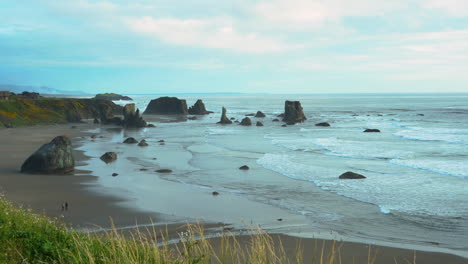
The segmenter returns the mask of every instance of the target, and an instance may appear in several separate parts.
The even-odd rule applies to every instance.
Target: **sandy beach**
[[[96,184],[96,177],[84,171],[78,172],[74,175],[31,175],[19,173],[19,168],[24,160],[43,144],[48,142],[57,135],[67,135],[73,139],[75,149],[79,146],[78,141],[91,135],[83,131],[93,128],[93,125],[83,124],[69,125],[60,125],[25,127],[10,129],[0,129],[0,144],[2,148],[2,159],[0,159],[0,190],[5,194],[7,198],[18,204],[31,208],[38,213],[43,213],[48,216],[61,218],[66,223],[76,228],[86,227],[91,228],[96,226],[109,227],[111,218],[116,227],[130,227],[136,224],[159,224],[165,229],[167,223],[171,236],[176,236],[182,225],[193,220],[152,212],[138,210],[122,206],[123,198],[112,195],[96,193],[88,188]],[[468,263],[468,260],[458,256],[441,253],[418,251],[379,246],[372,249],[377,255],[377,263],[404,263],[411,262],[416,253],[416,263]],[[304,261],[310,261],[313,257],[313,250],[317,245],[320,249],[323,242],[327,249],[331,242],[317,239],[303,239],[282,235],[273,235],[276,242],[280,238],[288,254],[292,256],[299,240],[305,250]],[[342,263],[366,263],[368,255],[368,245],[357,243],[337,243],[341,248]],[[81,151],[75,150],[75,158],[78,165],[86,162],[87,158]],[[68,202],[70,210],[62,212],[60,205],[64,202]],[[247,237],[240,236],[239,238],[244,244],[248,244]],[[208,223],[207,227],[217,226]],[[214,245],[218,239],[213,238]]]

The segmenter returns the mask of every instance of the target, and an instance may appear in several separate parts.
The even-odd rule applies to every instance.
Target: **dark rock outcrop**
[[[169,169],[158,169],[160,170],[156,170],[156,172],[161,173],[172,173],[173,171]]]
[[[285,111],[283,121],[289,123],[296,123],[303,122],[307,119],[303,113],[303,109],[300,102],[298,101],[285,101]]]
[[[114,152],[107,152],[101,156],[100,159],[106,163],[109,163],[115,161],[117,158],[117,154]]]
[[[218,196],[219,194],[219,192],[215,191],[213,191],[212,194],[214,196]]]
[[[255,115],[256,118],[263,118],[267,116],[263,113],[264,112],[259,111],[257,111],[257,113]]]
[[[273,119],[272,122],[279,122],[281,120],[277,119]]]
[[[211,111],[207,111],[203,102],[201,99],[198,99],[195,104],[188,109],[188,113],[194,115],[204,115],[212,113]]]
[[[148,124],[147,127],[153,128],[157,127],[153,124]]]
[[[135,112],[135,104],[127,104],[123,109],[123,114],[124,118],[122,122],[122,125],[127,128],[140,128],[148,126],[145,120],[140,116],[139,108]]]
[[[330,127],[330,124],[326,122],[323,122],[315,124],[315,126],[328,127]]]
[[[284,113],[280,114],[276,116],[282,118],[286,115]]]
[[[280,127],[288,127],[286,126],[288,125],[284,124]]]
[[[262,122],[258,121],[257,120],[256,126],[264,126]]]
[[[149,146],[148,145],[145,139],[144,139],[142,140],[138,143],[138,146],[143,147]]]
[[[251,116],[255,116],[255,114],[253,113],[248,114],[244,115],[247,117]]]
[[[366,177],[360,174],[358,174],[353,172],[347,171],[349,172],[346,172],[339,176],[339,179],[365,179]]]
[[[251,126],[252,124],[252,122],[250,118],[248,117],[246,117],[241,121],[240,125],[245,126]]]
[[[95,99],[106,100],[114,101],[123,100],[133,100],[133,99],[127,96],[125,96],[113,93],[105,93],[101,94],[97,94],[95,97]]]
[[[118,173],[112,173],[112,176],[115,177],[119,175]]]
[[[220,121],[219,120],[218,124],[232,124],[232,121],[227,117],[226,113],[227,111],[225,107],[222,107],[222,113]]]
[[[129,138],[125,139],[123,143],[128,144],[135,144],[139,142],[134,138],[132,137],[127,137]]]
[[[378,129],[366,129],[362,132],[369,133],[377,133],[382,132]]]
[[[239,170],[249,170],[250,168],[246,165],[244,165],[240,167]]]
[[[25,161],[21,167],[21,173],[35,173],[56,174],[69,173],[73,171],[75,163],[73,155],[73,151],[70,139],[65,136],[58,136],[49,143],[43,145]]]
[[[186,100],[182,99],[179,99],[175,97],[161,97],[150,101],[144,113],[145,114],[149,114],[170,115],[174,114],[181,115],[187,115],[188,111],[187,107]]]
[[[96,118],[95,117],[93,123],[96,124],[100,124],[100,121]]]

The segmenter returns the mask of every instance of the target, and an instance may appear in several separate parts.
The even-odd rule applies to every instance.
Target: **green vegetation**
[[[90,99],[76,99],[54,98],[27,99],[17,98],[13,98],[10,100],[0,100],[0,126],[20,126],[46,124],[57,124],[71,122],[76,122],[84,118],[91,118],[99,116],[99,113],[105,108],[111,109],[111,112],[118,109],[118,106],[109,101]]]
[[[277,243],[267,234],[261,230],[256,230],[255,234],[248,237],[248,243],[242,244],[233,236],[224,232],[215,246],[205,237],[203,229],[198,225],[189,225],[185,232],[180,233],[180,243],[170,245],[166,234],[158,234],[155,229],[137,230],[131,233],[120,233],[114,229],[108,232],[103,231],[97,234],[87,234],[68,229],[58,221],[31,213],[31,211],[16,207],[0,195],[0,263],[128,263],[175,263],[179,264],[214,263],[250,263],[255,264],[278,263],[302,263],[302,250],[299,245],[295,255],[288,258],[281,243]],[[332,247],[324,254],[324,248],[317,247],[313,249],[317,256],[313,263],[328,264],[341,263],[339,248],[334,242]],[[375,258],[371,257],[369,252],[369,263],[375,263]]]

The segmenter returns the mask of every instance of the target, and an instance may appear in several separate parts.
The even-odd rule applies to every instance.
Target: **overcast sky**
[[[468,0],[231,0],[132,0],[0,0],[0,84],[43,85],[64,90],[80,90],[88,92],[151,93],[219,92],[288,93],[443,92],[468,92]]]

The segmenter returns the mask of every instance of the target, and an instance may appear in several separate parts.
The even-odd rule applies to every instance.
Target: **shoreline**
[[[22,204],[33,209],[37,213],[43,213],[48,216],[61,218],[66,223],[76,228],[88,228],[92,226],[109,227],[111,217],[116,227],[132,228],[136,223],[143,224],[150,224],[159,223],[166,228],[166,223],[172,223],[167,226],[169,231],[175,234],[180,226],[194,221],[187,219],[134,209],[121,205],[128,200],[116,195],[111,195],[107,192],[100,194],[90,188],[97,183],[97,177],[84,172],[73,175],[35,175],[19,174],[18,168],[27,157],[43,144],[48,142],[57,135],[65,134],[71,136],[74,146],[74,152],[78,167],[86,163],[87,158],[76,143],[83,137],[89,137],[89,133],[82,131],[94,128],[91,124],[64,124],[66,125],[55,125],[17,128],[11,129],[0,129],[0,142],[5,152],[9,154],[8,158],[0,159],[0,192],[5,192],[7,198],[17,204]],[[447,263],[467,263],[467,259],[450,254],[444,253],[414,250],[383,246],[375,246],[389,258],[393,260],[390,256],[412,256],[413,252],[417,252],[419,260],[427,258],[423,263],[441,263],[429,261],[434,258],[439,257]],[[311,238],[298,238],[286,235],[271,234],[271,236],[281,238],[286,247],[294,247],[299,239],[307,244],[320,243],[326,240]],[[367,256],[368,244],[350,242],[343,242],[344,248],[351,249],[346,254]],[[66,201],[70,204],[69,211],[61,213],[60,208],[61,203]],[[204,227],[224,226],[222,224],[212,225],[208,224]],[[71,125],[78,127],[72,130]],[[31,130],[35,132],[31,137]],[[99,186],[103,190],[106,186]],[[211,239],[216,242],[216,237]]]

